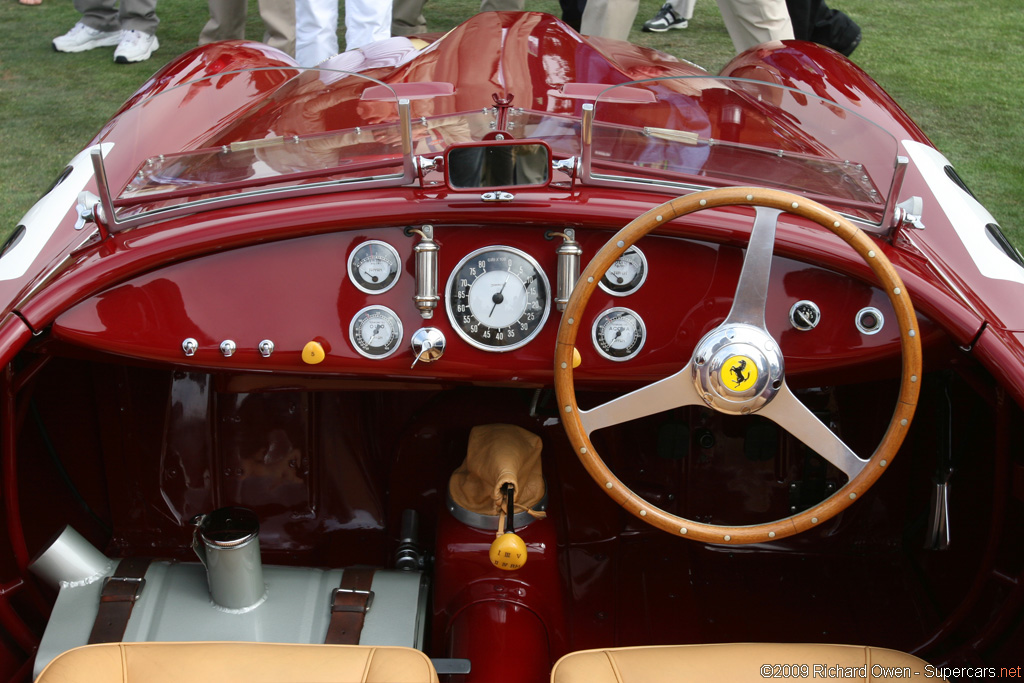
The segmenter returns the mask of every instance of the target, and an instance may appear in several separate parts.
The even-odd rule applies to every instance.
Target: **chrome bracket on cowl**
[[[96,208],[100,203],[100,197],[88,191],[83,191],[79,193],[76,205],[76,210],[78,217],[74,226],[74,230],[82,230],[86,222],[91,222],[96,220]]]

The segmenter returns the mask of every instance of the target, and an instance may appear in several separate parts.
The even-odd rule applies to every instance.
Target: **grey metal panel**
[[[226,641],[304,643],[322,643],[327,629],[331,591],[340,585],[343,571],[295,567],[264,566],[263,573],[267,589],[266,598],[255,607],[244,610],[229,610],[215,604],[210,597],[205,568],[199,563],[153,562],[146,574],[146,585],[133,611],[125,633],[125,642],[160,641]],[[389,570],[377,570],[373,579],[374,602],[366,618],[360,643],[370,645],[396,645],[422,649],[426,614],[427,583],[421,572]],[[97,613],[102,581],[86,585],[62,587],[36,657],[34,676],[52,659],[66,650],[86,644]]]

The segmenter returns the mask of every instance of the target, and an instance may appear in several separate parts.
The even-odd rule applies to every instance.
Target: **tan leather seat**
[[[277,644],[225,642],[176,643],[141,642],[88,645],[67,651],[50,662],[35,683],[381,683],[437,683],[438,678],[430,659],[422,652],[411,648],[331,645]]]
[[[685,681],[727,681],[731,683],[762,682],[775,678],[790,680],[839,678],[856,681],[880,681],[900,677],[939,680],[936,669],[917,657],[890,649],[860,646],[816,644],[737,643],[724,644],[636,647],[581,651],[568,654],[555,663],[551,676],[552,683],[679,683]],[[926,675],[926,667],[930,667],[930,676]]]

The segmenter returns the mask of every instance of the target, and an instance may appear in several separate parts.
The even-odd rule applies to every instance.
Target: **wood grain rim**
[[[596,483],[617,503],[639,519],[669,533],[704,542],[733,545],[768,542],[787,537],[820,525],[836,515],[860,498],[891,464],[910,427],[920,391],[922,356],[916,316],[909,296],[895,269],[875,242],[844,217],[818,203],[787,192],[758,188],[737,187],[704,191],[673,199],[646,212],[621,229],[593,258],[581,275],[561,319],[555,349],[554,378],[561,420],[577,456]],[[673,515],[652,505],[634,493],[617,478],[605,464],[583,429],[575,396],[572,368],[572,357],[582,314],[601,277],[608,267],[643,236],[676,218],[700,210],[735,205],[774,208],[806,218],[830,230],[850,245],[873,271],[895,311],[903,356],[899,397],[886,432],[863,470],[827,499],[805,511],[780,520],[747,526],[733,526],[704,524]]]

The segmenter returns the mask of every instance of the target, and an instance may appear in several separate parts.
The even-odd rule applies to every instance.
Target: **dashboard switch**
[[[326,354],[322,344],[316,341],[310,341],[305,346],[302,352],[302,359],[306,364],[315,365],[320,363],[326,358]]]
[[[857,314],[855,321],[856,326],[859,331],[866,335],[874,335],[881,331],[884,324],[884,317],[881,311],[874,307],[867,307],[860,310]]]

